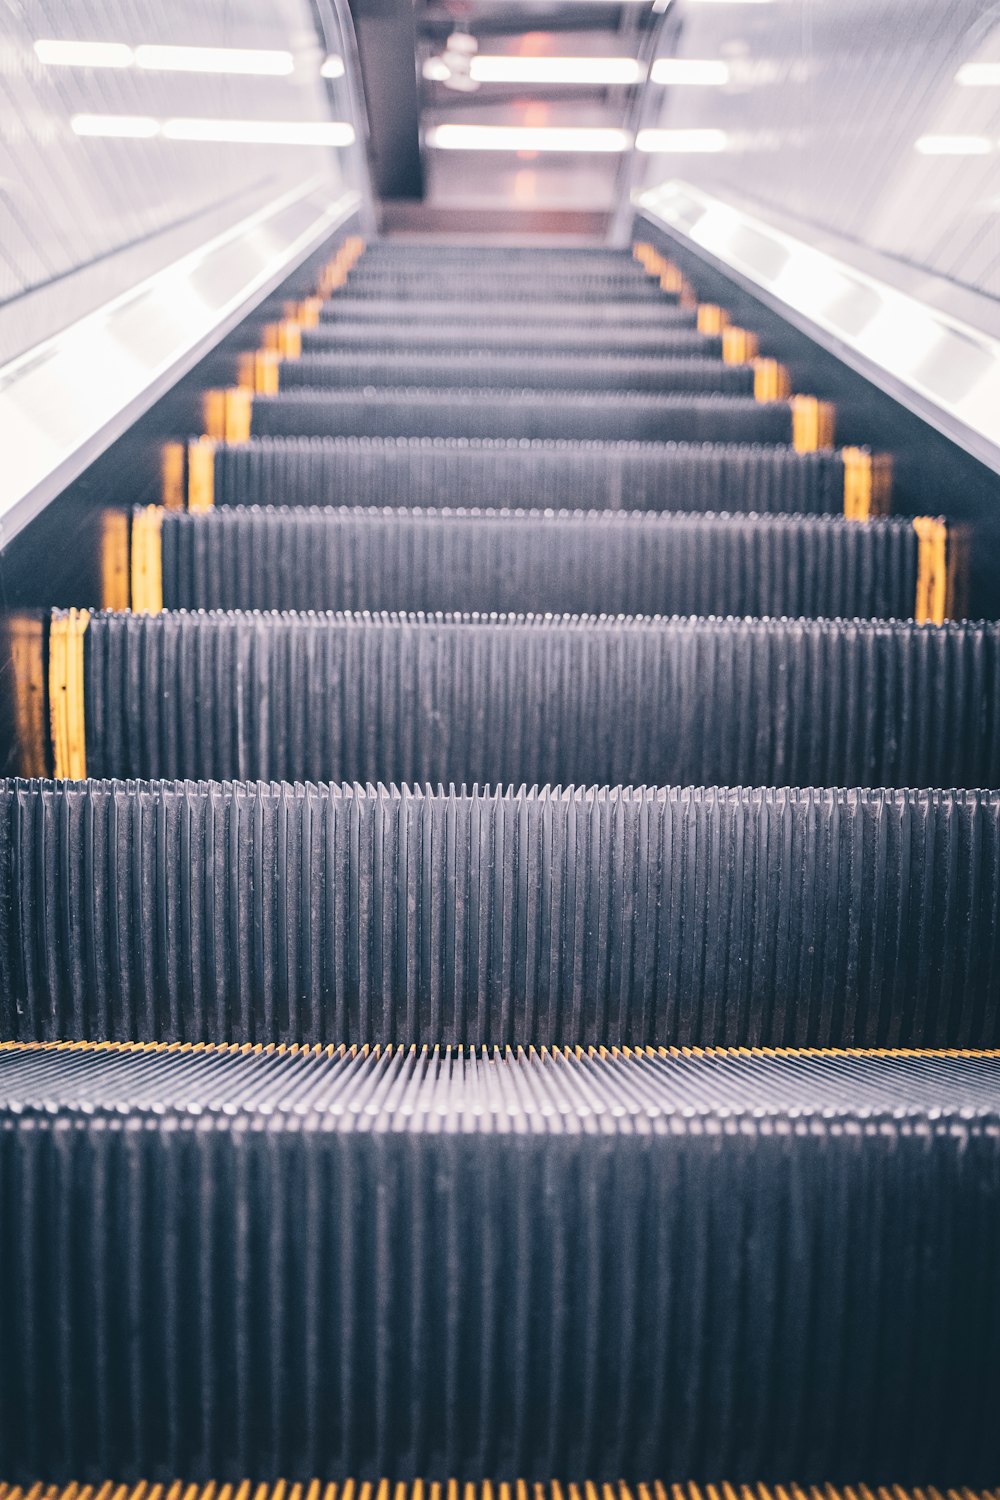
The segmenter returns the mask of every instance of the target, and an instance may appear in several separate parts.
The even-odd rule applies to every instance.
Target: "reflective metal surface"
[[[230,327],[365,201],[364,119],[357,97],[350,19],[343,0],[269,0],[268,6],[212,6],[201,0],[177,0],[164,8],[86,0],[59,8],[28,0],[0,15],[0,439],[7,455],[0,480],[1,545]]]
[[[638,194],[637,204],[651,221],[681,235],[751,287],[859,371],[994,468],[1000,470],[1000,338],[994,338],[808,244],[686,183],[674,181]]]
[[[727,263],[745,285],[907,405],[1000,469],[1000,5],[979,0],[770,0],[757,4],[671,0],[657,44],[661,55],[716,66],[714,86],[646,86],[632,170],[635,200],[718,264]]]
[[[896,259],[902,277],[913,268],[995,299],[1000,297],[1000,6],[987,0],[776,0],[755,4],[673,0],[661,33],[660,50],[683,57],[725,63],[728,81],[714,87],[646,88],[642,125],[674,130],[710,129],[724,133],[721,146],[709,152],[646,156],[637,162],[637,185],[651,186],[676,177],[792,230],[807,240],[828,232],[859,248]]]

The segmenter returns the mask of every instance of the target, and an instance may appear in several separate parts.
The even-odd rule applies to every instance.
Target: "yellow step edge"
[[[276,395],[279,388],[279,369],[282,357],[276,349],[265,348],[257,351],[247,351],[240,355],[238,363],[238,380],[240,388],[246,388],[256,394]]]
[[[315,296],[310,296],[300,302],[291,301],[284,303],[284,312],[286,319],[297,322],[300,328],[314,328],[319,325],[322,306],[322,298]]]
[[[292,318],[286,318],[281,321],[265,325],[262,333],[263,350],[272,351],[284,358],[296,358],[301,356],[302,349],[300,324]]]
[[[101,586],[100,601],[102,609],[123,610],[129,608],[129,526],[128,517],[124,511],[108,509],[102,514],[100,529],[100,568]]]
[[[792,439],[795,450],[799,452],[810,452],[833,447],[835,428],[835,406],[831,403],[808,395],[797,395],[790,398],[792,414]]]
[[[307,1479],[299,1481],[180,1481],[151,1485],[146,1481],[125,1485],[110,1481],[97,1485],[64,1484],[0,1485],[0,1500],[997,1500],[1000,1491],[955,1486],[943,1492],[933,1486],[869,1485],[836,1486],[829,1483],[807,1485],[754,1482],[716,1483],[637,1481],[630,1486],[623,1481],[525,1481],[521,1479],[469,1481],[416,1479],[412,1481],[377,1480],[359,1481],[350,1478],[338,1482]]]
[[[731,1046],[634,1046],[627,1050],[567,1044],[517,1047],[516,1054],[521,1060],[526,1056],[545,1064],[555,1058],[565,1061],[584,1060],[641,1066],[644,1059],[660,1057],[726,1060],[853,1058],[893,1060],[916,1059],[1000,1060],[1000,1048],[982,1048]],[[81,1051],[133,1052],[141,1055],[158,1053],[252,1055],[288,1058],[350,1056],[402,1058],[415,1052],[413,1044],[391,1043],[348,1047],[346,1043],[276,1043],[121,1041],[69,1039],[65,1040],[2,1040],[0,1046],[2,1052]],[[495,1061],[498,1055],[496,1045],[426,1044],[420,1050],[422,1057],[435,1054]],[[505,1049],[505,1057],[515,1056],[509,1047]]]
[[[730,326],[722,326],[722,357],[724,362],[730,364],[746,364],[757,359],[759,352],[759,341],[756,334],[746,329]]]
[[[942,624],[949,615],[948,527],[944,519],[925,517],[915,517],[912,523],[918,539],[918,567],[914,619],[919,623]]]
[[[18,612],[8,617],[4,625],[12,672],[14,733],[17,747],[18,774],[27,777],[44,777],[47,773],[47,749],[49,737],[46,731],[44,648],[44,625],[41,616]]]
[[[729,317],[727,312],[717,304],[699,303],[697,309],[697,328],[699,332],[708,335],[721,335],[729,325]]]
[[[187,459],[188,475],[188,510],[201,513],[214,507],[214,486],[216,441],[208,436],[189,442]]]
[[[874,454],[858,447],[846,447],[841,452],[844,468],[844,515],[846,519],[862,521],[889,514],[891,509],[892,479],[893,470],[891,454]]]
[[[149,506],[134,514],[132,521],[131,548],[131,609],[137,613],[160,613],[163,608],[162,570],[162,535],[163,507]]]
[[[163,447],[161,454],[161,499],[165,508],[179,510],[184,508],[184,502],[186,475],[185,463],[186,457],[184,444],[180,442],[168,442]]]
[[[206,436],[216,440],[230,442],[247,442],[250,436],[252,415],[253,390],[243,385],[224,389],[206,391],[203,401],[203,417]]]
[[[770,402],[789,399],[791,395],[791,380],[787,367],[772,358],[754,358],[752,361],[754,373],[754,398],[761,402]]]
[[[71,609],[52,613],[49,630],[49,706],[54,775],[56,779],[83,780],[86,776],[86,756],[84,682],[84,637],[90,618],[89,610]]]

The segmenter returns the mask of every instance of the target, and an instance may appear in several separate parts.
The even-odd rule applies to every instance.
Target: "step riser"
[[[65,786],[21,783],[0,793],[0,855],[8,875],[0,910],[0,1023],[4,1036],[281,1042],[740,1045],[999,1045],[1000,1029],[1000,793],[686,792],[472,798],[309,788]]]
[[[521,443],[517,441],[348,439],[261,439],[244,446],[218,447],[214,463],[214,501],[217,506],[260,504],[460,505],[651,510],[839,514],[844,510],[845,473],[842,457],[831,451],[799,454],[788,448],[597,443]]]
[[[530,784],[659,784],[1000,786],[1000,626],[804,621],[578,621],[571,619],[468,623],[385,617],[177,613],[152,616],[96,615],[83,636],[87,769],[91,775]]]
[[[292,391],[281,396],[255,396],[252,413],[252,436],[403,436],[546,439],[573,438],[602,441],[792,443],[792,414],[788,402],[762,403],[747,397],[727,397],[719,394],[675,396],[596,394],[554,391],[464,391],[383,390],[330,392]]]
[[[716,392],[731,395],[753,395],[754,373],[752,366],[724,364],[720,359],[683,358],[665,359],[627,359],[593,356],[525,356],[499,353],[480,357],[405,353],[382,356],[356,350],[349,353],[310,354],[282,362],[278,375],[282,391],[300,388],[418,387],[515,389],[528,380],[534,390],[595,390],[616,398],[621,391],[680,392]]]
[[[915,609],[919,543],[912,525],[906,520],[868,525],[824,519],[603,515],[462,515],[458,513],[261,511],[222,510],[200,514],[169,513],[162,518],[160,541],[164,608],[169,608],[526,612],[694,615],[911,617]]]
[[[782,1107],[762,1116],[650,1119],[640,1128],[606,1065],[588,1113],[579,1092],[562,1116],[548,1063],[507,1081],[508,1109],[469,1118],[474,1081],[443,1070],[411,1115],[407,1092],[361,1091],[358,1114],[311,1111],[226,1116],[205,1101],[199,1114],[4,1114],[0,1134],[4,1215],[21,1229],[0,1239],[0,1306],[8,1472],[116,1476],[381,1472],[394,1475],[511,1473],[542,1480],[555,1470],[634,1479],[652,1472],[773,1479],[793,1470],[807,1482],[891,1473],[904,1482],[951,1472],[983,1485],[992,1477],[1000,1373],[991,1310],[998,1256],[999,1119],[853,1108],[849,1069],[838,1063],[840,1118],[796,1121]],[[383,1058],[352,1064],[375,1078],[388,1072]],[[809,1070],[791,1096],[810,1109]]]

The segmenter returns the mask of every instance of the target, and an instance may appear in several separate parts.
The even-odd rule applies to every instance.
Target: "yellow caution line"
[[[214,481],[216,441],[209,437],[203,437],[188,444],[188,509],[195,512],[211,510],[214,504]]]
[[[887,454],[874,454],[857,447],[843,448],[841,455],[844,467],[844,515],[846,519],[862,521],[889,514],[891,507],[892,475],[892,457]]]
[[[185,446],[182,442],[168,442],[163,447],[161,459],[161,497],[164,508],[179,510],[184,508],[186,472],[185,463],[186,459]]]
[[[119,1484],[112,1481],[96,1484],[47,1485],[41,1482],[25,1486],[0,1484],[0,1500],[1000,1500],[1000,1490],[985,1489],[887,1486],[870,1486],[860,1483],[850,1486],[747,1483],[696,1483],[568,1481],[529,1482],[522,1480],[473,1482],[416,1480],[408,1482],[387,1480],[357,1481],[350,1478],[340,1482],[315,1480],[262,1482],[153,1483]]]
[[[46,732],[44,655],[44,626],[41,616],[24,613],[9,616],[4,624],[13,677],[13,715],[19,774],[26,777],[44,777],[47,773],[47,749],[49,738]]]
[[[771,402],[791,399],[792,394],[790,374],[785,366],[772,358],[757,358],[753,360],[754,376],[754,395],[757,400],[763,402]]]
[[[105,609],[122,610],[129,608],[129,530],[128,517],[124,511],[106,510],[101,517],[100,541],[101,607]]]
[[[333,258],[321,271],[318,286],[318,295],[322,298],[327,298],[335,291],[346,284],[349,273],[364,251],[364,240],[355,235],[346,239]]]
[[[71,609],[52,613],[49,634],[49,707],[55,778],[60,779],[79,780],[86,778],[86,753],[84,687],[84,637],[90,618],[89,610]]]
[[[833,403],[821,400],[813,396],[795,395],[790,398],[792,411],[793,445],[798,452],[809,452],[832,447],[835,433],[835,408]]]
[[[917,517],[912,523],[918,539],[918,567],[914,619],[919,623],[941,624],[949,615],[948,527],[941,518]]]
[[[206,436],[213,439],[230,442],[247,442],[250,437],[252,412],[253,390],[243,385],[235,387],[207,391],[204,396],[203,415]]]
[[[162,568],[162,534],[163,508],[151,505],[135,513],[132,519],[131,546],[131,609],[137,613],[160,613],[163,607]]]
[[[600,1060],[662,1057],[718,1060],[774,1058],[779,1059],[851,1058],[897,1060],[905,1058],[924,1059],[1000,1059],[1000,1049],[971,1048],[764,1047],[707,1047],[587,1045],[533,1046],[392,1043],[355,1045],[339,1044],[316,1044],[75,1040],[46,1041],[0,1041],[0,1052],[72,1051],[126,1052],[140,1054],[171,1053],[208,1053],[280,1056],[318,1056],[351,1055],[386,1057],[409,1055],[463,1057],[537,1056],[542,1059],[596,1058]]]

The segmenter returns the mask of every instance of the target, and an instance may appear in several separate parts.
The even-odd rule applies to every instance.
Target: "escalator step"
[[[384,355],[357,350],[311,354],[281,361],[279,373],[281,390],[376,387],[442,387],[474,390],[486,387],[512,390],[529,372],[533,390],[592,390],[614,397],[623,392],[717,392],[733,395],[753,395],[755,374],[752,364],[726,364],[720,358],[639,356],[632,358],[611,355],[533,354],[527,363],[523,354],[488,351],[481,353],[446,353],[399,351]]]
[[[5,1222],[19,1228],[0,1237],[0,1368],[7,1473],[55,1480],[253,1473],[257,1482],[290,1473],[478,1476],[511,1473],[529,1482],[577,1472],[628,1483],[654,1472],[767,1484],[792,1471],[806,1484],[853,1484],[865,1472],[903,1484],[952,1473],[966,1486],[992,1483],[999,1464],[1000,1057],[979,1055],[513,1054],[394,1052],[262,1054],[29,1050],[0,1050],[0,1191]]]
[[[483,783],[999,786],[1000,778],[1000,623],[919,625],[909,622],[587,618],[225,613],[136,615],[96,612],[73,648],[79,650],[86,731],[86,766],[91,775]],[[73,632],[75,618],[55,612],[52,630]]]
[[[653,510],[841,514],[845,498],[845,464],[841,455],[829,449],[802,454],[789,447],[728,444],[642,443],[500,439],[390,439],[349,437],[335,438],[259,438],[244,444],[218,444],[213,455],[212,497],[216,505],[278,504],[456,505]]]
[[[235,1042],[548,1044],[997,1046],[1000,1034],[1000,792],[702,789],[456,793],[330,786],[107,782],[0,782],[0,1028],[6,1037]]]
[[[633,1483],[586,1480],[526,1484],[525,1480],[415,1480],[410,1483],[386,1479],[358,1480],[350,1478],[339,1481],[278,1481],[273,1485],[257,1485],[248,1480],[211,1480],[190,1490],[188,1481],[167,1479],[161,1486],[139,1486],[130,1500],[705,1500],[698,1485],[643,1481]],[[943,1491],[927,1485],[913,1491],[898,1485],[886,1486],[858,1484],[842,1490],[827,1483],[813,1487],[786,1482],[773,1488],[760,1482],[749,1485],[717,1480],[704,1483],[710,1500],[776,1500],[777,1495],[792,1500],[1000,1500],[1000,1491],[951,1487]],[[0,1484],[0,1500],[91,1500],[81,1496],[81,1485],[38,1485],[26,1480],[24,1487]],[[116,1482],[94,1479],[93,1492],[113,1496],[117,1488]]]
[[[534,323],[579,324],[599,327],[668,326],[675,322],[680,309],[677,296],[663,292],[646,301],[606,303],[602,300],[550,300],[527,303],[515,299],[497,300],[475,297],[464,303],[436,298],[364,298],[341,292],[325,302],[320,313],[321,320],[374,321],[396,324],[407,321],[426,322],[464,322],[469,326],[508,322],[518,324],[529,318]]]
[[[643,512],[559,512],[380,509],[228,508],[202,512],[138,511],[159,526],[159,571],[163,606],[169,609],[243,609],[443,611],[806,616],[912,617],[917,597],[919,538],[909,519],[859,523],[831,517],[698,516]],[[143,608],[133,583],[133,606]]]
[[[650,305],[677,300],[676,294],[663,291],[657,281],[644,276],[608,279],[602,276],[568,275],[560,271],[518,270],[508,273],[498,268],[477,268],[467,273],[456,267],[443,276],[399,275],[391,272],[377,273],[350,272],[345,287],[333,293],[333,300],[371,300],[381,302],[393,300],[432,301],[452,304],[504,302],[530,308],[539,301],[548,303],[599,304],[607,310],[624,305]]]
[[[295,390],[276,396],[253,397],[252,436],[404,436],[554,438],[578,438],[614,441],[759,442],[789,445],[793,437],[793,413],[789,401],[760,402],[751,397],[702,394],[597,393],[554,390],[373,388],[348,390]]]
[[[699,352],[712,355],[721,352],[721,336],[700,333],[696,326],[696,310],[676,308],[676,316],[661,326],[623,328],[523,323],[492,324],[480,318],[472,328],[466,323],[415,322],[396,325],[374,322],[327,321],[300,330],[303,352],[318,352],[339,347],[362,346],[389,353],[403,346],[450,349],[461,351],[491,348],[522,350],[533,358],[538,349],[604,353],[644,353]]]

